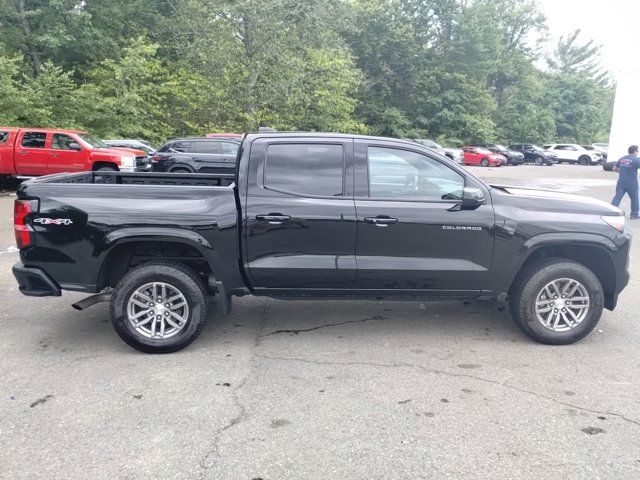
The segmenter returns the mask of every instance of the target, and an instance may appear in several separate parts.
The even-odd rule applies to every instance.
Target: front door
[[[431,294],[444,294],[478,292],[482,289],[492,260],[494,215],[490,202],[474,210],[464,210],[460,204],[465,186],[480,187],[480,185],[465,185],[465,178],[457,167],[410,147],[402,148],[362,140],[355,143],[355,156],[358,160],[355,179],[366,178],[367,183],[356,185],[356,207],[358,222],[358,237],[356,251],[357,273],[356,288],[370,290],[389,290],[408,293],[419,291]]]
[[[353,141],[349,139],[274,139],[264,138],[251,143],[247,191],[244,208],[244,239],[246,251],[245,267],[256,290],[277,289],[296,290],[302,292],[351,288],[355,279],[356,216],[351,182],[345,180],[345,163],[351,159]]]
[[[74,143],[81,144],[76,140],[67,134],[57,133],[52,134],[51,146],[48,150],[48,169],[50,173],[76,172],[85,170],[84,157],[83,152],[70,149],[69,144]]]

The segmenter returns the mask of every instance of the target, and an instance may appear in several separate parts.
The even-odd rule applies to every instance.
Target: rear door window
[[[21,142],[21,146],[25,148],[45,148],[46,140],[46,132],[26,132],[23,137]]]
[[[195,142],[195,153],[204,154],[221,154],[220,142],[202,141],[198,141],[200,142]]]
[[[0,131],[0,143],[5,143],[8,139],[8,132]]]
[[[264,177],[264,184],[267,188],[303,196],[318,196],[335,197],[343,195],[343,176],[344,154],[342,145],[328,144],[273,144],[268,147]]]

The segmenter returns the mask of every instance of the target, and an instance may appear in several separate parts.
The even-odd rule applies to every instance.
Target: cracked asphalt
[[[200,338],[184,352],[156,357],[136,352],[120,341],[110,326],[106,303],[78,313],[69,306],[83,295],[67,293],[60,298],[30,299],[19,294],[9,269],[19,256],[12,249],[12,196],[4,191],[0,200],[0,478],[13,479],[348,479],[640,479],[640,382],[639,281],[634,275],[615,312],[606,312],[596,330],[579,344],[557,347],[534,344],[518,331],[504,310],[491,302],[433,302],[282,301],[260,298],[236,299],[231,316],[211,319]],[[609,201],[616,176],[595,167],[560,166],[548,167],[521,166],[471,170],[497,183],[525,185],[583,194]],[[634,242],[633,257],[638,258],[638,242]]]

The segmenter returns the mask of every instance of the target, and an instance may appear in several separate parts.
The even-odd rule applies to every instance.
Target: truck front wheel
[[[127,272],[115,288],[111,301],[112,323],[119,336],[128,344],[134,348],[147,353],[171,353],[186,347],[197,338],[205,325],[207,314],[206,287],[194,271],[182,264],[163,260],[146,262]]]
[[[527,335],[540,343],[556,345],[570,344],[579,341],[592,331],[600,319],[604,304],[604,296],[601,283],[593,272],[583,265],[572,260],[556,258],[534,264],[521,273],[512,288],[510,298],[510,309],[511,315],[517,326]]]

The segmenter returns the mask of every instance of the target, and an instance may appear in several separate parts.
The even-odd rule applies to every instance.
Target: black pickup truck
[[[502,186],[489,186],[449,160],[416,143],[384,138],[334,134],[273,133],[247,135],[240,146],[235,174],[194,174],[95,172],[54,175],[22,183],[15,205],[15,230],[21,261],[12,269],[23,294],[34,296],[60,295],[62,289],[94,293],[74,306],[80,309],[110,298],[113,326],[127,344],[146,352],[173,352],[191,343],[201,331],[211,309],[222,315],[229,313],[232,297],[251,294],[282,298],[414,299],[475,298],[507,301],[516,324],[533,339],[548,344],[569,344],[586,336],[599,321],[603,308],[612,310],[629,278],[627,270],[631,234],[621,210],[594,199],[572,195]]]

